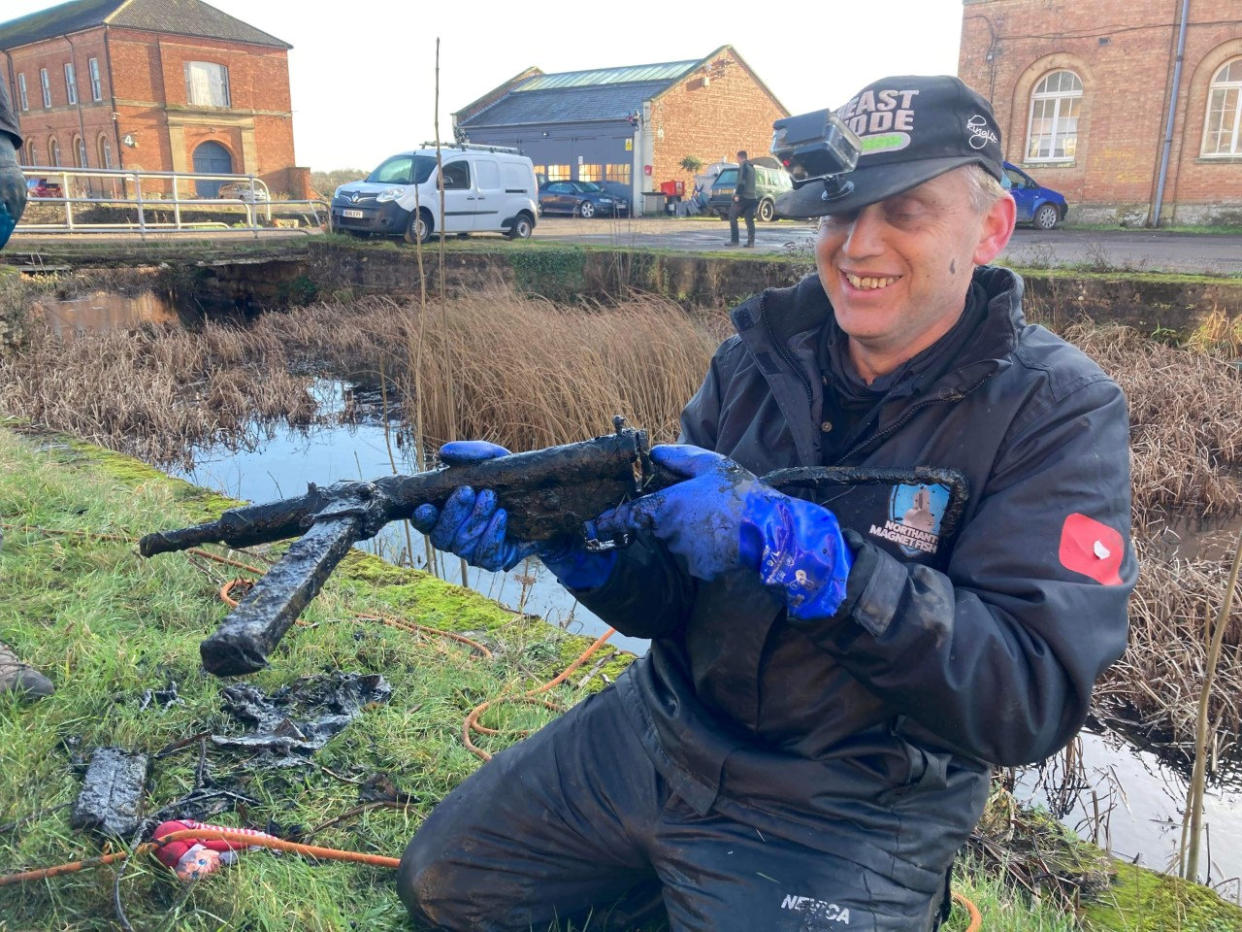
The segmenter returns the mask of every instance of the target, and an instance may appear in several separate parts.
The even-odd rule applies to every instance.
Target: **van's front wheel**
[[[775,218],[775,209],[773,200],[765,198],[758,204],[757,217],[761,222],[772,222]]]
[[[432,234],[433,224],[429,213],[424,210],[420,210],[411,215],[404,233],[404,240],[411,244],[425,244]]]
[[[508,235],[510,239],[526,239],[530,238],[533,232],[533,219],[525,212],[521,212],[515,219],[511,227]]]

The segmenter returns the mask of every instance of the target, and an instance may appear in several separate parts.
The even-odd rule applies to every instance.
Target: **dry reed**
[[[260,443],[273,420],[308,426],[319,416],[310,391],[314,375],[337,377],[380,388],[407,412],[423,411],[421,433],[431,445],[452,436],[488,439],[519,450],[576,440],[607,430],[618,412],[662,441],[676,436],[678,410],[696,388],[723,327],[723,316],[695,317],[663,299],[636,296],[617,306],[564,307],[494,289],[441,303],[376,298],[266,314],[246,328],[208,324],[197,332],[157,328],[63,336],[34,326],[23,350],[0,360],[0,410],[161,464],[184,461],[193,446],[212,441],[242,448]],[[1185,749],[1193,739],[1194,713],[1207,653],[1203,629],[1222,599],[1228,569],[1221,560],[1171,558],[1161,543],[1170,515],[1222,518],[1238,514],[1242,434],[1239,372],[1216,357],[1161,345],[1127,329],[1078,327],[1066,334],[1100,362],[1126,389],[1131,406],[1135,529],[1142,570],[1131,608],[1132,636],[1126,656],[1107,673],[1099,689],[1099,706]],[[1242,609],[1236,606],[1227,628],[1219,679],[1209,709],[1219,756],[1233,749],[1242,725]],[[448,385],[453,384],[456,418],[449,414]]]
[[[680,406],[694,391],[717,339],[708,328],[670,301],[640,296],[614,307],[567,308],[495,290],[439,304],[429,303],[423,322],[416,304],[380,298],[345,304],[323,304],[288,314],[268,313],[246,328],[211,323],[196,331],[146,326],[137,330],[59,335],[43,326],[31,326],[25,348],[0,360],[0,411],[165,465],[185,461],[192,446],[213,442],[244,449],[263,440],[270,422],[284,420],[295,426],[310,425],[317,413],[310,389],[313,376],[338,377],[389,390],[410,411],[423,411],[422,433],[432,444],[454,436],[488,439],[519,450],[582,439],[610,429],[612,414],[622,414],[660,440],[675,437]],[[421,406],[415,396],[409,346],[422,337]],[[457,418],[450,415],[449,385],[455,386]]]

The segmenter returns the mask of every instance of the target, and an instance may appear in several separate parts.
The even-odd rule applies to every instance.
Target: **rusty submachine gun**
[[[227,510],[217,521],[145,535],[138,544],[144,558],[213,542],[239,548],[297,537],[281,560],[261,578],[213,634],[200,643],[201,660],[208,671],[219,676],[253,673],[267,665],[267,657],[354,543],[374,536],[388,522],[408,518],[420,504],[442,505],[459,485],[494,489],[500,505],[508,510],[508,529],[517,537],[537,542],[569,534],[585,540],[585,524],[626,499],[667,486],[674,480],[650,459],[647,432],[627,427],[617,416],[613,433],[589,440],[413,474],[387,476],[371,481],[343,481],[323,488],[310,483],[306,495]],[[603,548],[625,542],[587,540],[587,546]]]

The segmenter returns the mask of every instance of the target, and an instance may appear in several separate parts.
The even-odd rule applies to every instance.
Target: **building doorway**
[[[195,148],[193,155],[193,168],[196,173],[224,174],[233,173],[232,156],[224,146],[214,141],[205,141]],[[196,182],[196,195],[200,198],[216,198],[223,181],[219,180],[211,181],[201,180]]]

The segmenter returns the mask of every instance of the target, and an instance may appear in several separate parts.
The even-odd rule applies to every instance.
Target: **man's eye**
[[[820,219],[820,228],[836,228],[847,226],[856,220],[858,215],[857,211],[824,215]]]

